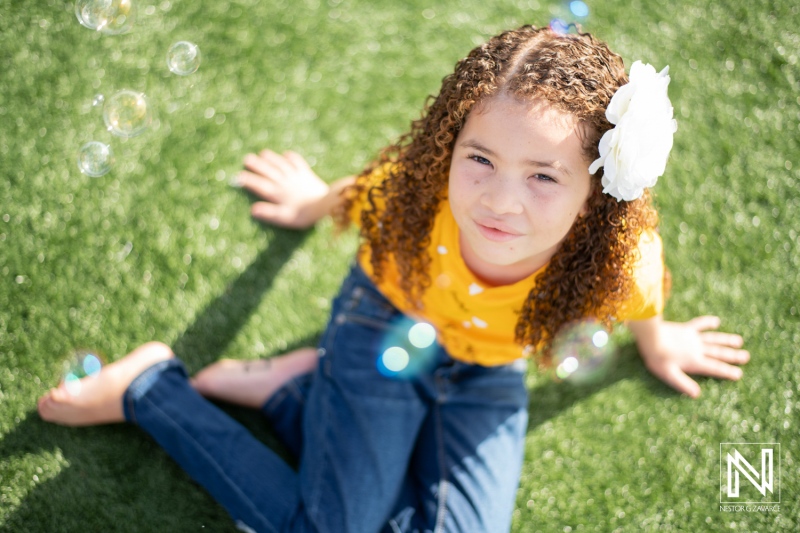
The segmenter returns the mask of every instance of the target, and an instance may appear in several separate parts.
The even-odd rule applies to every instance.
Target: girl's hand
[[[695,374],[724,379],[737,380],[742,377],[742,369],[736,366],[749,362],[750,355],[748,351],[740,349],[744,341],[740,335],[712,331],[720,326],[720,319],[715,316],[699,316],[685,323],[667,322],[659,316],[641,321],[629,321],[628,325],[636,337],[638,347],[648,370],[660,379],[675,389],[696,399],[701,393],[699,385],[686,374]]]
[[[258,155],[248,154],[244,160],[245,169],[238,174],[235,184],[246,189],[264,200],[254,203],[250,209],[253,217],[269,223],[290,228],[301,229],[313,226],[317,221],[328,213],[328,206],[325,201],[331,188],[314,173],[306,161],[297,153],[288,151],[281,155],[269,150],[263,150]]]

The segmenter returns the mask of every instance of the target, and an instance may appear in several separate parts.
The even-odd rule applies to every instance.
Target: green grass
[[[545,0],[441,3],[332,0],[138,3],[139,17],[131,34],[99,35],[77,24],[71,3],[0,0],[0,477],[0,530],[13,532],[160,531],[234,531],[225,513],[135,427],[61,428],[39,421],[34,400],[60,379],[61,365],[74,347],[94,347],[113,361],[140,343],[156,338],[174,346],[193,371],[221,357],[260,358],[315,341],[356,245],[352,236],[333,241],[330,223],[304,233],[265,228],[249,219],[249,197],[227,185],[246,152],[266,147],[301,151],[326,180],[356,171],[418,116],[424,99],[471,47],[501,30],[527,22],[545,24],[562,6]],[[531,375],[531,417],[526,460],[514,514],[514,531],[792,531],[800,527],[800,403],[799,238],[800,188],[800,14],[790,0],[741,2],[643,1],[589,1],[592,12],[585,27],[606,41],[631,64],[636,58],[671,70],[670,91],[679,125],[671,162],[656,190],[668,263],[675,280],[666,315],[680,321],[705,312],[721,314],[724,329],[742,333],[753,356],[741,383],[701,379],[703,395],[697,402],[681,397],[647,373],[627,339],[617,373],[599,385],[579,389]],[[719,511],[719,442],[780,442],[782,507],[778,513]],[[146,91],[157,117],[147,134],[124,142],[107,134],[91,98],[125,87]],[[112,172],[98,179],[79,174],[75,162],[78,148],[90,139],[110,142],[118,157]],[[181,79],[168,73],[163,59],[169,44],[183,38],[199,43],[204,59],[198,73]],[[231,410],[269,444],[278,445],[255,414]]]

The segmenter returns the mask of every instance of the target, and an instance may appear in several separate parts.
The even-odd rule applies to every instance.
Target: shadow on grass
[[[62,465],[62,470],[53,476],[28,461],[31,488],[15,511],[8,516],[0,528],[1,532],[63,532],[116,531],[120,532],[159,531],[236,531],[227,514],[198,486],[145,434],[130,425],[81,428],[61,427],[41,421],[34,408],[26,418],[0,440],[0,466],[10,460],[52,453]],[[308,234],[274,229],[275,233],[266,250],[208,306],[175,342],[173,348],[192,372],[217,360],[257,308],[278,272]],[[290,457],[259,412],[227,405],[219,406],[245,426],[258,438],[292,463]],[[303,346],[316,345],[319,334],[297,340],[287,351]],[[10,470],[0,470],[0,487],[9,481]],[[181,496],[164,498],[169,493]]]
[[[621,381],[632,379],[642,381],[652,394],[661,398],[674,397],[679,394],[648,372],[643,363],[636,347],[632,342],[619,347],[618,359],[614,367],[608,375],[597,383],[579,386],[564,382],[547,381],[530,389],[528,432],[532,432],[538,427],[578,403],[589,398]],[[702,384],[703,377],[694,376]]]
[[[223,293],[208,306],[173,344],[172,349],[185,363],[191,374],[203,367],[216,361],[234,339],[261,302],[264,295],[271,286],[278,272],[288,260],[296,248],[302,244],[308,233],[277,229],[273,227],[276,236],[269,243],[269,247],[258,256],[239,277],[227,286]]]

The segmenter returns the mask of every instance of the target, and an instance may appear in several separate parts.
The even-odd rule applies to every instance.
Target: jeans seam
[[[138,425],[135,413],[133,400],[129,394],[125,394],[125,400],[128,406],[128,412],[130,416],[129,422],[134,423],[132,424]]]
[[[143,396],[152,386],[154,381],[151,378],[153,374],[162,374],[167,370],[173,368],[178,368],[185,371],[181,362],[177,359],[172,358],[160,361],[148,367],[135,378],[128,386],[123,396],[123,414],[125,414],[125,406],[127,406],[127,411],[131,418],[125,417],[128,422],[138,425],[135,410],[135,401]],[[142,381],[147,381],[148,385],[146,389],[142,392]]]
[[[296,400],[302,405],[304,405],[306,398],[302,393],[297,383],[297,377],[288,383],[287,394],[291,394],[294,398]]]
[[[374,319],[360,314],[344,311],[339,314],[344,317],[347,321],[376,328],[377,329],[386,330],[390,328],[390,325],[387,320]]]
[[[275,412],[276,409],[283,400],[288,394],[288,392],[282,388],[279,390],[269,398],[266,401],[263,405],[262,410],[266,412],[266,414],[270,415]]]
[[[437,452],[439,459],[440,478],[437,497],[437,505],[436,520],[434,528],[434,533],[439,533],[443,531],[446,512],[446,504],[448,489],[448,480],[446,464],[446,457],[444,447],[443,431],[441,415],[441,408],[438,404],[434,406],[435,427],[436,427]]]
[[[255,505],[227,475],[225,471],[220,467],[216,461],[194,437],[191,433],[187,432],[184,428],[174,422],[171,417],[153,402],[144,396],[139,401],[145,401],[171,425],[187,437],[189,442],[192,442],[207,459],[209,462],[227,483],[231,489],[235,491],[241,498],[250,507],[252,512],[262,521],[269,531],[278,533],[278,530],[273,527],[257,509]]]

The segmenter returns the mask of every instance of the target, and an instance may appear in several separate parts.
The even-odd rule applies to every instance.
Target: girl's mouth
[[[487,239],[494,242],[508,242],[521,236],[520,234],[512,232],[509,228],[500,229],[496,227],[494,223],[490,222],[483,224],[476,222],[475,223],[480,233]],[[493,224],[491,225],[485,225],[487,224]]]

